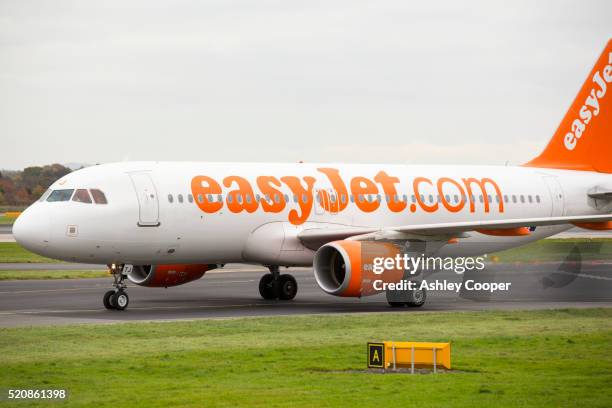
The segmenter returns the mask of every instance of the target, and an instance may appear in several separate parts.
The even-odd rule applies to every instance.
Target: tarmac
[[[257,316],[271,316],[389,312],[410,314],[435,311],[543,309],[562,308],[612,307],[612,262],[581,262],[583,263],[495,264],[488,265],[485,273],[474,276],[442,272],[427,276],[424,280],[457,283],[472,279],[478,282],[511,282],[509,290],[493,293],[482,291],[463,291],[429,290],[427,303],[421,308],[393,308],[388,305],[384,294],[360,298],[334,297],[323,292],[316,283],[311,268],[293,268],[288,271],[298,280],[299,292],[293,301],[264,301],[258,294],[258,281],[267,269],[250,265],[228,265],[222,269],[209,272],[200,280],[172,288],[147,288],[129,284],[130,305],[125,312],[106,310],[102,305],[102,296],[111,286],[111,278],[89,279],[0,281],[0,327],[86,323],[113,323],[137,321],[166,321]],[[0,270],[102,270],[107,268],[101,265],[54,263],[1,263]],[[596,232],[573,229],[553,238],[611,238],[610,232]],[[0,225],[0,242],[14,242],[10,225]]]
[[[431,283],[436,281],[457,283],[472,279],[478,282],[511,282],[509,291],[492,293],[485,291],[429,291],[426,304],[420,308],[393,308],[388,305],[384,294],[360,298],[344,298],[327,295],[318,286],[309,267],[286,270],[297,278],[299,289],[296,299],[289,301],[277,301],[263,300],[258,293],[258,282],[265,269],[251,266],[232,266],[228,269],[209,272],[201,279],[181,286],[169,288],[147,288],[129,284],[130,305],[126,311],[106,310],[102,304],[102,296],[111,286],[111,278],[90,279],[0,281],[0,327],[86,323],[114,323],[140,321],[169,321],[267,316],[308,315],[386,312],[405,313],[407,318],[413,313],[466,310],[480,311],[499,310],[612,307],[612,263],[585,263],[578,265],[561,265],[552,263],[534,264],[503,264],[491,265],[480,275],[458,275],[452,272],[441,272],[423,278]]]

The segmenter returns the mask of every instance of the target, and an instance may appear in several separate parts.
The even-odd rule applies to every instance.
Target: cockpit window
[[[69,201],[74,191],[74,189],[64,189],[60,190],[56,190],[52,191],[46,201],[51,202]]]
[[[46,190],[40,198],[39,200],[40,202],[45,201],[50,194],[52,190],[48,189],[49,190]]]
[[[72,200],[76,202],[87,203],[92,203],[91,197],[86,189],[77,189]]]
[[[97,189],[91,189],[90,191],[94,201],[97,204],[106,204],[108,203],[105,195],[101,190]]]

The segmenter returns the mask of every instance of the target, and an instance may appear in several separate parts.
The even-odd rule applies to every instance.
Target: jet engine
[[[375,258],[385,258],[394,257],[400,253],[400,248],[390,243],[369,242],[342,240],[328,243],[320,247],[314,255],[313,268],[316,281],[323,291],[332,295],[346,297],[358,297],[372,295],[382,291],[375,288],[375,281],[379,280],[387,283],[400,281],[403,277],[403,270],[393,268],[385,270],[381,273],[374,273],[374,264]]]
[[[213,264],[169,264],[167,265],[134,265],[132,270],[128,275],[128,279],[132,282],[138,285],[148,287],[168,287],[181,285],[201,278],[207,270],[215,269],[217,266]]]

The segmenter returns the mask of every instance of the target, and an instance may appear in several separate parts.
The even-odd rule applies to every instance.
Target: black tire
[[[111,299],[115,292],[114,290],[110,290],[106,292],[103,297],[103,304],[105,308],[110,310],[115,309],[115,308],[111,302]]]
[[[290,300],[294,299],[296,295],[298,290],[298,286],[297,282],[293,276],[288,274],[284,274],[280,276],[278,288],[278,297],[282,300]]]
[[[273,280],[272,274],[266,274],[261,277],[259,284],[259,291],[262,298],[268,300],[276,299],[277,297]]]
[[[390,302],[390,301],[388,302],[391,307],[397,308],[405,306],[406,303],[402,302]]]
[[[115,309],[121,311],[126,309],[129,303],[129,298],[127,294],[127,293],[122,290],[121,290],[119,291],[118,291],[113,295],[111,299],[112,299],[111,303],[115,306]]]
[[[420,307],[424,305],[426,300],[427,294],[427,293],[426,289],[418,289],[420,290],[416,290],[412,291],[411,297],[411,301],[407,302],[408,307]]]

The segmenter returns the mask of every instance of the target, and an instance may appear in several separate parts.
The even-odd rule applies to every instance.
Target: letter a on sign
[[[384,343],[367,343],[368,355],[368,368],[384,368]]]

